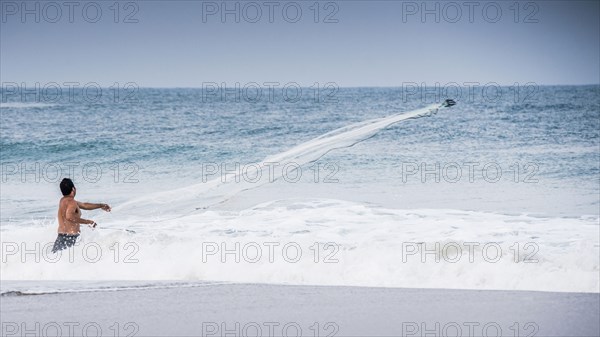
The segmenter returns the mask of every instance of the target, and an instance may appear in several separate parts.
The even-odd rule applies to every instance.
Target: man
[[[60,188],[63,195],[59,203],[58,214],[58,236],[51,252],[55,253],[66,248],[73,246],[79,236],[80,230],[80,224],[87,224],[94,229],[97,224],[92,220],[82,219],[80,209],[88,210],[92,210],[100,208],[108,212],[112,211],[108,204],[100,204],[79,202],[74,199],[76,194],[76,189],[71,179],[65,178],[60,182]]]

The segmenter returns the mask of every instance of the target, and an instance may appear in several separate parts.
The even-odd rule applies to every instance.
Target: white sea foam
[[[474,289],[489,289],[599,292],[599,217],[559,218],[429,209],[409,210],[386,209],[342,201],[313,199],[270,202],[240,212],[208,211],[172,220],[132,228],[135,234],[117,230],[84,230],[80,244],[73,250],[65,253],[55,262],[56,255],[45,252],[55,234],[56,225],[54,221],[27,228],[4,226],[1,270],[2,280],[143,280],[214,281],[287,284]],[[121,221],[105,222],[104,226],[115,229],[124,225]]]

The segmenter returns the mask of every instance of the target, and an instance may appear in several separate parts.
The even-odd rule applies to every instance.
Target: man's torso
[[[61,234],[78,234],[80,231],[80,224],[71,222],[67,218],[67,208],[70,206],[75,208],[75,211],[79,217],[80,215],[80,210],[78,206],[76,201],[71,197],[64,197],[59,201],[58,218],[58,224],[59,222],[58,233]]]

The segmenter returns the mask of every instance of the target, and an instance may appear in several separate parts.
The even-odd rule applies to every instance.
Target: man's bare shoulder
[[[62,197],[60,201],[60,205],[63,206],[67,207],[69,206],[74,207],[78,207],[78,203],[74,198],[70,197]]]

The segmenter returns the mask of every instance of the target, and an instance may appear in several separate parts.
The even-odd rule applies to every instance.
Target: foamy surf
[[[425,288],[527,290],[577,292],[599,292],[599,266],[598,217],[560,218],[530,216],[526,214],[498,214],[486,212],[423,209],[409,210],[388,209],[337,200],[315,200],[275,201],[237,212],[209,211],[163,222],[158,226],[135,226],[136,233],[84,229],[80,244],[60,257],[46,252],[55,234],[56,223],[52,221],[28,228],[11,228],[3,232],[3,251],[1,273],[4,280],[86,280],[90,281],[135,280],[285,284]],[[104,223],[106,227],[123,225],[115,221]],[[25,246],[13,247],[10,243],[21,243]]]

